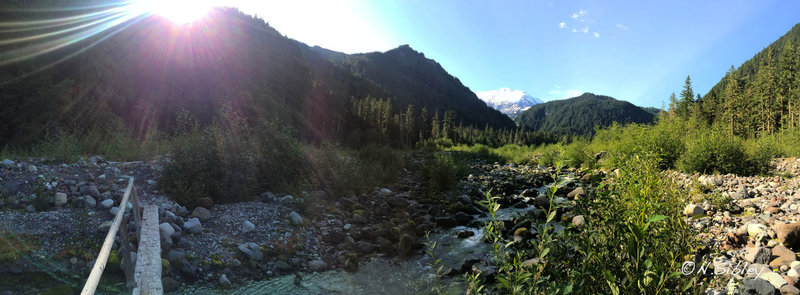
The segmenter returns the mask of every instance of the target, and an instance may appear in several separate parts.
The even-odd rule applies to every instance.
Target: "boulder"
[[[585,191],[583,187],[577,187],[567,194],[567,198],[569,199],[573,199],[573,200],[580,197],[585,196]]]
[[[705,210],[700,206],[695,204],[688,204],[685,209],[683,214],[689,217],[700,216],[705,214]]]
[[[87,195],[83,197],[83,203],[86,208],[95,208],[97,203],[96,204],[96,200],[92,197]]]
[[[415,239],[411,236],[407,234],[403,234],[400,238],[398,244],[398,250],[399,254],[403,256],[407,256],[412,254],[414,250],[413,247],[414,247]]]
[[[194,234],[200,233],[204,230],[199,219],[197,218],[189,218],[183,225],[183,229],[188,232]]]
[[[102,197],[96,185],[87,185],[89,186],[84,186],[80,188],[80,193],[85,195],[89,195],[96,198]]]
[[[198,199],[198,207],[207,208],[205,209],[210,209],[213,207],[214,203],[212,198],[208,197],[203,197]]]
[[[749,236],[754,237],[763,232],[767,230],[766,226],[762,225],[764,224],[752,223],[754,224],[748,224],[746,228]]]
[[[781,223],[775,224],[773,228],[776,234],[777,239],[784,243],[787,247],[795,249],[800,249],[800,223],[787,223],[789,224]]]
[[[779,289],[781,295],[800,295],[800,289],[799,289],[793,285],[789,284],[786,284]]]
[[[260,248],[257,244],[253,243],[246,243],[244,244],[240,244],[237,248],[249,259],[255,261],[260,261],[263,259],[263,255]]]
[[[110,199],[106,199],[101,202],[101,206],[106,209],[109,209],[114,206],[115,203],[114,200]]]
[[[776,245],[772,250],[772,256],[775,257],[770,263],[769,265],[774,268],[779,268],[784,265],[788,267],[790,266],[792,262],[796,261],[796,254],[792,251],[782,245]]]
[[[379,196],[386,197],[392,194],[393,193],[390,189],[386,188],[382,188],[377,192]]]
[[[751,263],[760,264],[764,264],[769,263],[771,256],[771,249],[764,247],[756,247],[752,248],[746,248],[746,253],[744,256],[745,260]]]
[[[394,208],[406,208],[409,206],[409,202],[403,198],[398,197],[394,196],[396,197],[389,197],[386,202],[388,205]]]
[[[295,225],[299,225],[303,224],[303,218],[298,212],[294,211],[292,211],[289,215],[288,217],[291,223]]]
[[[60,192],[56,192],[54,198],[54,205],[57,206],[62,206],[66,204],[67,202],[67,197],[66,193]]]
[[[98,232],[105,233],[107,233],[110,229],[112,225],[112,222],[110,221],[105,221],[107,222],[103,222],[98,228]]]
[[[171,239],[171,236],[175,233],[175,229],[168,223],[161,223],[159,226],[159,230],[161,239]]]
[[[252,231],[255,229],[255,225],[252,222],[248,221],[244,221],[241,226],[241,232],[243,233],[247,233]]]
[[[766,280],[776,289],[777,289],[787,284],[787,282],[780,274],[773,272],[769,271],[765,271],[758,276],[758,278]]]
[[[325,261],[317,259],[318,260],[313,260],[309,262],[308,263],[308,269],[312,271],[321,271],[326,269],[327,268],[327,264]]]
[[[181,284],[176,280],[170,277],[166,277],[162,278],[162,284],[164,292],[167,293],[176,291],[180,288]]]
[[[758,278],[748,278],[743,280],[739,286],[738,291],[741,294],[767,295],[775,295],[776,288],[768,281],[764,279]]]
[[[232,287],[232,283],[230,281],[227,277],[226,274],[222,274],[219,278],[219,283],[222,288],[227,289]]]
[[[196,207],[192,212],[191,217],[195,217],[199,219],[201,221],[206,221],[210,219],[211,218],[211,214],[209,210],[203,207]]]

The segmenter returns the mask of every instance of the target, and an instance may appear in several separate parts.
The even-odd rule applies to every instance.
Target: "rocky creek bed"
[[[513,225],[519,215],[541,218],[548,201],[543,188],[554,183],[553,169],[541,166],[476,164],[454,192],[431,198],[421,178],[406,170],[398,184],[362,195],[334,196],[320,190],[296,196],[266,192],[247,203],[215,204],[210,200],[191,210],[175,203],[156,188],[157,162],[114,163],[95,157],[73,164],[51,164],[36,159],[0,162],[0,187],[3,199],[0,208],[0,241],[18,254],[0,252],[0,294],[38,294],[53,286],[80,287],[90,270],[125,187],[128,175],[135,177],[135,185],[144,203],[159,205],[165,290],[187,293],[231,293],[246,294],[255,291],[282,290],[287,293],[308,294],[396,293],[405,294],[424,292],[434,283],[429,257],[424,254],[425,233],[432,232],[430,240],[437,242],[436,256],[444,262],[442,285],[451,293],[464,293],[462,272],[481,272],[490,279],[494,271],[481,228],[487,214],[476,204],[488,190],[500,198],[500,217]],[[708,292],[716,294],[771,294],[778,290],[784,294],[795,294],[800,268],[795,251],[800,249],[800,181],[792,177],[800,171],[799,159],[777,159],[775,177],[743,177],[732,175],[689,175],[673,172],[663,173],[683,185],[687,193],[687,222],[697,230],[697,243],[704,246],[691,261],[699,268],[706,262],[719,272]],[[587,193],[581,178],[604,174],[566,171],[553,201],[564,204],[566,217],[577,227],[586,221],[569,213],[570,200]],[[119,273],[118,258],[112,257],[104,277],[109,277],[100,292],[116,293],[125,288]],[[764,270],[756,275],[735,272],[741,261]],[[722,202],[691,202],[694,194],[717,194]],[[52,195],[44,208],[34,206],[36,192]],[[35,275],[40,279],[21,285],[19,278]]]

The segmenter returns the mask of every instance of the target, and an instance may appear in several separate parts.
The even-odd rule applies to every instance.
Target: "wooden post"
[[[122,220],[126,207],[121,207],[117,213],[102,246],[94,266],[85,284],[81,294],[84,295],[94,294],[106,265],[114,240]],[[132,190],[134,178],[132,176],[129,180],[127,187],[120,203],[121,206],[126,206]]]

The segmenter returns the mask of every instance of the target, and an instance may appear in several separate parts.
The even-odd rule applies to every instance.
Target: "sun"
[[[178,24],[189,24],[207,15],[214,5],[213,1],[209,0],[137,0],[133,2],[134,8],[143,12],[158,15]]]

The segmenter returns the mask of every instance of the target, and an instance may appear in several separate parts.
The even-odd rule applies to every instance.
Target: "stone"
[[[111,221],[105,221],[107,222],[103,222],[98,228],[98,232],[105,233],[106,233],[110,230],[112,223]]]
[[[750,263],[763,264],[769,263],[771,256],[771,249],[764,247],[756,247],[752,248],[746,248],[746,253],[743,258]]]
[[[787,284],[787,282],[780,274],[773,272],[769,271],[765,271],[758,276],[758,278],[766,280],[776,289],[777,289]]]
[[[786,224],[782,223],[779,223],[775,225],[774,224],[773,228],[776,234],[777,239],[781,241],[785,245],[790,248],[796,249],[800,249],[800,223],[790,223]]]
[[[771,261],[769,265],[774,268],[779,268],[783,266],[789,267],[792,262],[796,261],[796,254],[792,251],[782,245],[778,245],[772,248],[772,256],[776,258]]]
[[[29,166],[28,167],[28,171],[33,173],[37,173],[38,172],[38,168],[36,166],[32,165],[31,165]]]
[[[386,203],[390,206],[394,208],[406,208],[409,206],[409,202],[403,198],[398,197],[394,196],[396,197],[391,197],[387,199]]]
[[[374,251],[375,247],[374,245],[368,242],[364,241],[360,241],[356,243],[355,248],[356,252],[361,255],[365,255],[370,253]]]
[[[191,217],[195,217],[204,222],[205,221],[209,220],[211,218],[211,214],[209,210],[203,207],[197,207],[191,212],[193,213],[189,216]]]
[[[741,294],[768,295],[774,295],[776,288],[768,281],[764,279],[758,278],[748,278],[743,280],[739,286],[738,291]]]
[[[386,197],[392,194],[393,193],[390,189],[386,188],[380,188],[382,189],[378,190],[378,195],[384,197]]]
[[[163,278],[162,279],[162,283],[163,289],[165,293],[174,292],[178,290],[180,288],[181,284],[176,280],[170,277],[165,277]]]
[[[80,193],[85,195],[89,195],[96,198],[102,197],[96,185],[87,185],[89,186],[84,186],[80,188]]]
[[[207,208],[205,209],[210,209],[213,207],[214,203],[212,198],[208,197],[203,197],[198,199],[198,207]]]
[[[789,284],[787,284],[779,288],[779,290],[781,295],[800,295],[800,289],[799,289],[793,285]]]
[[[255,225],[252,222],[248,221],[244,221],[242,225],[241,226],[241,232],[243,233],[247,233],[252,231],[255,229]]]
[[[766,226],[762,225],[764,224],[752,223],[754,224],[748,224],[746,228],[749,236],[754,237],[763,232],[767,230]]]
[[[4,159],[2,162],[3,165],[10,166],[15,165],[15,162],[9,159]]]
[[[271,192],[265,192],[260,195],[261,200],[265,202],[271,202],[275,200],[276,200],[276,196]]]
[[[585,191],[583,187],[577,187],[567,194],[567,198],[569,199],[573,199],[573,200],[582,196],[585,196]]]
[[[457,233],[457,237],[461,239],[465,239],[474,236],[475,233],[473,231],[469,230],[462,230]]]
[[[403,234],[400,238],[398,244],[398,252],[403,256],[407,256],[412,254],[414,249],[413,248],[415,240],[413,237],[407,234]]]
[[[172,249],[167,252],[166,259],[171,263],[176,263],[186,258],[186,255],[184,251],[175,249]]]
[[[104,200],[100,203],[102,207],[106,209],[110,209],[115,204],[114,200],[110,199],[105,199],[107,200]]]
[[[358,265],[359,261],[358,256],[356,253],[347,253],[346,255],[342,257],[342,264],[345,271],[352,272],[356,272],[358,269]]]
[[[474,265],[483,261],[483,256],[476,253],[472,253],[465,256],[462,260],[460,266],[460,271],[463,272],[467,272],[471,270]]]
[[[473,203],[473,202],[469,196],[465,195],[460,195],[456,198],[459,203],[466,205],[472,205]]]
[[[585,220],[583,215],[577,215],[572,218],[572,225],[576,227],[581,227],[585,225]]]
[[[246,243],[244,244],[240,244],[237,248],[243,253],[244,253],[247,258],[254,261],[260,261],[263,259],[263,255],[260,248],[257,244],[253,243]]]
[[[161,223],[159,226],[159,231],[161,239],[171,239],[171,236],[175,233],[175,229],[168,223]]]
[[[198,218],[189,218],[183,225],[183,229],[188,232],[192,234],[202,233],[203,229],[202,224]]]
[[[308,263],[308,269],[312,271],[321,271],[326,269],[327,268],[327,264],[325,261],[317,259],[318,260],[313,260],[309,262]]]
[[[96,204],[96,200],[92,197],[87,195],[83,197],[83,202],[85,207],[88,208],[95,208],[97,203]]]
[[[227,277],[226,274],[222,274],[219,278],[219,283],[221,287],[227,289],[232,287],[232,283],[230,281]]]
[[[293,225],[299,225],[303,224],[303,218],[298,212],[294,211],[292,211],[289,215],[288,217],[290,221]]]
[[[688,204],[685,209],[683,214],[689,217],[700,216],[705,214],[705,210],[700,206],[695,204]]]
[[[117,207],[111,207],[113,208],[109,209],[109,213],[112,215],[116,216],[117,212],[118,214],[119,208]]]
[[[56,192],[54,198],[54,205],[57,206],[62,206],[66,204],[67,202],[67,197],[66,193],[60,192]]]
[[[36,212],[36,209],[34,205],[30,204],[25,207],[25,211],[29,213],[33,213]]]

